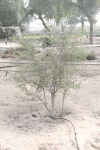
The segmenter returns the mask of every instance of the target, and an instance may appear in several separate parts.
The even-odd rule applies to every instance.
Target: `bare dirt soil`
[[[0,150],[77,150],[73,129],[69,122],[60,120],[53,120],[49,118],[45,109],[42,103],[37,99],[33,97],[28,96],[17,87],[15,82],[12,77],[16,68],[7,68],[9,74],[7,74],[5,69],[0,68],[0,146]],[[77,137],[80,150],[100,150],[100,65],[84,65],[79,67],[79,69],[82,69],[82,73],[80,76],[78,75],[79,80],[81,80],[81,86],[77,93],[71,95],[66,97],[64,111],[65,111],[64,118],[69,119],[74,125],[77,133]],[[93,47],[87,49],[90,51],[94,51],[97,56],[97,60],[94,60],[98,63],[100,60],[99,58],[100,54],[100,47]],[[61,97],[59,96],[57,100],[56,107],[55,111],[59,112]],[[0,58],[0,62],[3,61],[9,61],[12,59],[4,59]],[[9,64],[0,63],[0,66],[8,65]],[[1,70],[5,70],[5,71],[1,71]],[[74,93],[73,91],[70,92]]]

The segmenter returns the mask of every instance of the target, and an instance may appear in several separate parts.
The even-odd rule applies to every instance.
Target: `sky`
[[[96,25],[99,26],[100,26],[100,12],[96,17],[96,18],[98,21]]]

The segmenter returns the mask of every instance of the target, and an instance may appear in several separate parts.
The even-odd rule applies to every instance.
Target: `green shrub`
[[[52,42],[50,38],[46,37],[45,37],[43,41],[43,43],[45,46],[46,47],[53,45],[52,44]]]
[[[30,43],[23,41],[22,40],[23,47],[26,48],[25,56],[24,54],[22,55],[27,57],[27,64],[22,65],[20,64],[18,68],[18,73],[17,71],[14,77],[14,78],[17,82],[19,87],[24,91],[27,93],[25,94],[36,96],[44,105],[48,112],[49,116],[54,116],[55,114],[55,107],[56,101],[59,96],[59,94],[63,96],[60,98],[61,112],[62,115],[64,107],[64,102],[68,93],[70,89],[73,89],[78,90],[80,86],[80,84],[79,80],[76,75],[78,69],[76,64],[75,66],[75,62],[78,61],[82,60],[84,55],[85,55],[83,47],[82,48],[77,46],[79,37],[78,39],[76,36],[70,37],[66,35],[62,37],[58,39],[60,40],[55,39],[56,43],[55,46],[53,46],[49,48],[47,48],[39,54],[35,54],[35,46]],[[50,38],[44,38],[45,40],[44,41],[50,45],[49,40],[54,38],[54,36],[50,36]],[[42,59],[43,62],[41,62],[41,57]]]

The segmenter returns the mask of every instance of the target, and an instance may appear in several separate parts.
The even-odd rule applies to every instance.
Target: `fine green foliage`
[[[51,36],[49,37],[45,36],[47,37],[43,37],[43,43],[44,47],[48,47],[56,43],[55,39],[52,35],[52,38]]]
[[[13,26],[19,26],[21,29],[22,32],[24,29],[23,23],[25,23],[25,21],[23,20],[26,12],[25,13],[24,1],[20,0],[0,0],[0,15],[1,13],[0,18],[0,26],[6,27]],[[26,21],[27,19],[27,18],[25,19]]]
[[[0,15],[1,13],[0,18],[0,26],[4,26],[2,27],[15,25],[18,23],[17,17],[16,10],[13,6],[12,8],[12,4],[7,0],[1,0],[0,3]]]
[[[17,82],[19,87],[23,90],[26,91],[27,94],[35,96],[44,104],[50,116],[54,116],[55,109],[54,108],[56,101],[56,97],[59,93],[62,94],[61,102],[62,108],[62,112],[63,110],[65,97],[70,88],[77,90],[79,88],[80,84],[75,76],[77,67],[74,63],[76,62],[74,61],[80,61],[80,55],[84,55],[84,54],[83,50],[78,47],[77,46],[76,42],[79,38],[73,37],[70,38],[66,35],[59,39],[60,40],[57,39],[55,47],[46,48],[44,52],[43,50],[41,54],[35,54],[35,50],[34,46],[31,46],[31,44],[26,43],[26,54],[28,59],[26,63],[27,64],[20,65],[19,68],[18,72],[15,74],[14,78]],[[46,58],[41,62],[40,56],[44,56],[45,54]],[[51,110],[49,105],[48,104],[51,100]],[[50,100],[47,95],[47,94],[50,94]],[[73,43],[72,45],[72,41],[74,41]]]
[[[71,17],[69,18],[68,23],[70,25],[76,25],[80,23],[81,23],[82,32],[84,30],[84,26],[85,22],[88,22],[89,21],[83,11],[79,8],[77,8],[76,13],[74,10]],[[96,23],[96,19],[94,17],[93,19],[93,23]],[[91,9],[90,10],[91,12]]]
[[[52,42],[50,38],[46,37],[45,37],[43,41],[43,44],[46,46],[51,46],[52,44]]]
[[[98,0],[92,1],[94,0],[87,0],[89,1],[83,0],[77,0],[74,2],[75,1],[72,2],[73,6],[74,6],[82,11],[85,16],[87,17],[88,21],[90,24],[90,44],[93,44],[93,25],[95,18],[96,15],[99,11],[99,7],[97,1]]]

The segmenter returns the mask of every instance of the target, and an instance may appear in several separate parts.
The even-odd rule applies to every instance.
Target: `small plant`
[[[52,42],[50,38],[49,37],[45,37],[43,41],[44,46],[47,47],[52,45]]]
[[[91,53],[87,55],[86,59],[89,60],[95,60],[96,58],[96,56],[94,52],[92,51]]]

